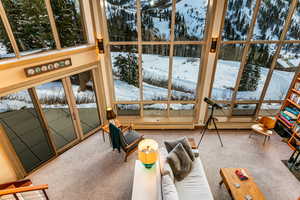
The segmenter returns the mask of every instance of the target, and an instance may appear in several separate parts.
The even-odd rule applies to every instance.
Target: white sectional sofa
[[[208,183],[206,175],[200,158],[198,154],[194,162],[192,170],[182,181],[177,181],[174,179],[175,184],[179,200],[212,200],[214,199]],[[161,170],[162,173],[164,169],[163,169],[166,162],[166,154],[167,156],[166,150],[161,150],[162,153],[159,155],[161,156],[160,160]],[[161,196],[162,196],[164,188],[160,185],[162,193]],[[160,198],[163,199],[163,197]]]

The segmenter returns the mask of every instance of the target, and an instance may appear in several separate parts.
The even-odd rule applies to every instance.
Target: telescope
[[[217,135],[221,144],[222,148],[223,147],[223,143],[218,130],[216,123],[217,119],[212,115],[214,115],[214,111],[215,107],[217,109],[222,109],[222,106],[221,106],[212,100],[207,97],[205,97],[204,100],[206,103],[212,106],[212,110],[211,111],[210,116],[207,120],[204,127],[201,132],[201,137],[199,142],[197,146],[197,148],[198,148],[205,134],[207,129],[208,129],[208,127],[212,122],[214,126],[217,133]]]
[[[222,106],[221,106],[212,100],[206,97],[204,99],[205,102],[213,107],[214,107],[218,109],[222,109]]]

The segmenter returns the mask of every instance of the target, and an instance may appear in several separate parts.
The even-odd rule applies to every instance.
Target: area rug
[[[300,181],[300,170],[295,170],[294,168],[292,169],[289,168],[288,164],[288,160],[282,160],[282,161],[284,164],[296,178]]]

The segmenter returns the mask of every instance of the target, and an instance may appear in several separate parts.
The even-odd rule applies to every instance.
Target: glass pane
[[[298,2],[297,7],[295,11],[291,20],[291,23],[286,36],[286,40],[300,40],[300,2]]]
[[[252,20],[252,17],[254,9],[256,2],[256,0],[229,0],[228,2],[227,9],[224,26],[223,35],[222,33],[223,40],[246,40],[248,30]]]
[[[238,74],[240,68],[240,64],[243,51],[244,45],[240,44],[230,44],[226,45],[222,45],[220,51],[216,69],[215,74],[214,82],[212,92],[212,98],[216,100],[231,100],[232,96],[235,86]]]
[[[110,41],[136,41],[137,39],[136,14],[136,0],[106,0],[105,3],[107,22],[109,37]]]
[[[77,137],[74,128],[68,103],[65,94],[64,88],[62,82],[59,80],[47,83],[36,87],[36,91],[43,110],[45,114],[48,125],[50,129],[50,133],[54,141],[56,148],[59,149],[63,147],[78,138]]]
[[[171,17],[172,7],[172,1],[170,0],[141,0],[141,14],[142,20],[141,18],[142,32],[142,40],[147,41],[162,41],[169,40],[170,38]]]
[[[139,81],[139,75],[137,47],[136,45],[128,45],[124,46],[111,46],[111,58],[114,83],[116,100],[121,101],[129,101],[140,100]]]
[[[262,0],[261,3],[259,11],[254,28],[253,37],[254,40],[279,40],[283,29],[286,18],[287,17],[290,4],[291,0]]]
[[[15,55],[9,39],[4,26],[2,21],[0,18],[0,59],[10,58],[15,57]]]
[[[143,48],[142,62],[143,76],[143,90],[144,100],[167,100],[168,94],[168,82],[169,60],[169,45],[144,45]]]
[[[118,116],[139,116],[140,114],[140,105],[138,104],[118,104],[117,107],[117,112]]]
[[[166,116],[167,114],[167,104],[145,104],[144,107],[144,116]]]
[[[28,92],[25,90],[17,93],[11,94],[0,98],[0,122],[4,127],[8,137],[12,144],[14,148],[26,171],[29,172],[54,156],[54,152],[42,127],[42,125],[37,113],[34,107]]]
[[[232,111],[232,115],[235,116],[251,116],[255,114],[256,110],[257,104],[235,104]]]
[[[250,46],[248,54],[248,58],[243,71],[240,83],[238,90],[237,97],[238,100],[257,100],[260,98],[261,92],[264,86],[265,81],[271,65],[276,48],[276,44],[254,44]]]
[[[86,134],[90,131],[100,126],[101,122],[99,118],[97,103],[94,84],[91,71],[87,71],[76,75],[74,75],[70,77],[72,85],[72,90],[75,98],[78,111],[81,125],[83,133]]]
[[[274,116],[279,112],[281,107],[281,103],[262,103],[261,108],[259,112],[259,115],[264,116]]]
[[[172,72],[172,93],[171,100],[194,100],[196,97],[196,91],[198,79],[198,76],[200,68],[201,45],[174,45],[173,67]]]
[[[187,104],[180,103],[176,104],[170,104],[170,116],[175,117],[179,117],[190,116],[190,117],[194,116],[194,106],[196,105],[192,104]]]
[[[80,5],[79,0],[51,0],[51,4],[59,36],[61,45],[63,48],[66,47],[70,47],[79,45],[87,43],[86,38],[86,36],[84,26],[83,17],[81,14],[81,9]]]
[[[287,44],[283,45],[279,55],[277,59],[277,62],[274,71],[273,71],[271,80],[266,93],[265,100],[284,100],[294,76],[296,72],[299,68],[300,60],[300,44]]]
[[[30,0],[19,1],[3,0],[2,2],[6,12],[9,21],[14,35],[20,51],[25,55],[39,52],[47,50],[54,48],[55,44],[52,34],[50,23],[44,1],[39,1],[35,0],[34,2]]]
[[[192,1],[188,0],[177,0],[176,3],[175,29],[174,31],[175,35],[175,40],[185,41],[196,40],[202,40],[204,36],[204,33],[205,29],[208,0],[196,0]]]

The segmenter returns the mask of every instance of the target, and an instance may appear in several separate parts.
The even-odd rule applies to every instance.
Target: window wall
[[[300,9],[300,3],[296,0],[276,0],[272,1],[264,0],[226,0],[223,25],[220,34],[220,41],[216,66],[211,94],[213,99],[220,103],[229,105],[224,112],[219,114],[225,116],[246,116],[269,115],[275,115],[286,95],[292,81],[299,70],[300,27],[299,23]]]
[[[53,0],[49,1],[45,0],[30,0],[18,1],[2,0],[0,3],[6,12],[1,12],[0,29],[0,59],[12,58],[16,56],[19,57],[51,50],[77,46],[83,44],[87,43],[85,25],[82,14],[82,5],[81,0]]]
[[[178,1],[174,0],[155,0],[151,1],[145,0],[104,0],[105,4],[104,10],[106,18],[102,19],[107,25],[107,30],[110,61],[112,69],[113,91],[113,102],[119,115],[134,116],[138,116],[175,117],[180,116],[187,117],[193,117],[196,101],[198,82],[200,72],[201,54],[202,50],[205,46],[206,18],[207,14],[208,0],[197,0],[193,1],[187,0]]]

